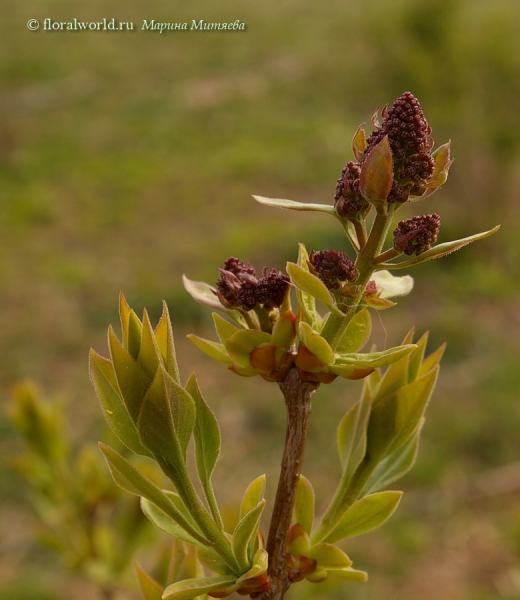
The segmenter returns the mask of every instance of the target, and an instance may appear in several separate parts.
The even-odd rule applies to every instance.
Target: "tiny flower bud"
[[[336,189],[334,197],[334,204],[336,211],[340,217],[347,218],[354,218],[361,212],[366,210],[369,206],[366,200],[360,194],[359,180],[361,169],[360,164],[349,161],[343,169],[341,175],[336,184]]]
[[[355,265],[346,254],[332,249],[315,252],[311,251],[309,258],[310,265],[313,271],[330,290],[339,290],[342,282],[348,281],[353,282],[358,278],[359,273]]]
[[[394,240],[393,245],[395,250],[399,252],[403,252],[407,255],[411,255],[415,253],[417,256],[430,249],[432,244],[436,242],[440,226],[440,216],[436,213],[427,215],[417,216],[412,218],[398,223],[398,227],[394,231]]]
[[[250,264],[246,264],[234,257],[230,257],[224,264],[223,268],[219,269],[221,276],[216,283],[217,290],[216,294],[222,304],[227,308],[235,308],[240,307],[247,311],[251,310],[256,306],[255,293],[257,283],[255,270]]]
[[[277,272],[274,268],[269,274],[267,267],[263,269],[263,276],[257,283],[255,293],[256,302],[263,305],[265,310],[269,311],[280,306],[282,303],[291,280],[288,276]]]

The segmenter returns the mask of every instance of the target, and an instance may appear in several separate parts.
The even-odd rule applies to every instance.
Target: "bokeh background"
[[[370,571],[368,584],[326,585],[299,584],[289,598],[349,598],[353,600],[510,600],[520,598],[520,290],[520,4],[515,0],[363,0],[309,0],[190,2],[92,0],[83,3],[46,0],[31,3],[3,0],[0,21],[0,405],[0,478],[0,596],[1,600],[97,598],[87,582],[63,570],[55,556],[35,543],[37,524],[22,483],[9,464],[21,445],[6,417],[12,384],[21,379],[34,378],[46,392],[67,402],[70,434],[78,445],[107,435],[86,369],[89,347],[106,354],[105,334],[108,323],[117,323],[117,295],[121,289],[138,313],[145,305],[156,320],[164,297],[171,310],[184,378],[195,368],[206,396],[220,420],[224,438],[223,455],[215,477],[223,504],[233,506],[251,479],[266,471],[270,499],[274,492],[284,431],[284,409],[278,389],[264,381],[238,378],[200,354],[184,339],[188,331],[211,335],[209,312],[194,303],[182,288],[180,275],[215,282],[218,268],[230,254],[279,269],[295,258],[297,241],[315,248],[349,249],[336,223],[325,215],[277,211],[254,204],[251,194],[331,203],[337,177],[351,155],[350,140],[360,121],[370,126],[371,113],[409,89],[420,99],[438,145],[451,138],[454,161],[447,184],[432,198],[401,210],[398,218],[436,211],[442,216],[441,242],[503,225],[497,235],[439,261],[430,262],[414,271],[415,291],[391,310],[374,316],[374,340],[381,346],[398,343],[413,323],[419,333],[431,329],[431,350],[448,341],[440,379],[427,419],[418,463],[397,488],[406,490],[397,515],[380,530],[345,545],[356,566]],[[324,507],[339,472],[333,433],[340,417],[359,395],[358,384],[339,381],[316,394],[304,473],[317,485],[319,506]],[[135,32],[29,32],[26,21],[49,17],[55,20],[114,18],[135,23]],[[142,19],[173,22],[245,21],[245,32],[141,32]]]

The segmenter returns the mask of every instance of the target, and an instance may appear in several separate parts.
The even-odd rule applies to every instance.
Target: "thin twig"
[[[300,475],[303,462],[309,415],[311,411],[311,399],[319,384],[301,381],[295,368],[291,369],[284,382],[280,383],[280,388],[284,396],[287,410],[287,418],[286,437],[280,475],[267,543],[267,551],[269,555],[269,575],[271,579],[271,588],[261,596],[262,600],[281,600],[284,596],[291,584],[289,580],[285,561],[287,540],[291,522],[295,499],[296,488]]]

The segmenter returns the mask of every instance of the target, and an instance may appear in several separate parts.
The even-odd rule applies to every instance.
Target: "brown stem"
[[[285,400],[287,411],[286,439],[277,491],[266,548],[269,555],[269,567],[268,572],[271,579],[271,588],[261,596],[261,600],[281,600],[291,585],[288,576],[285,560],[287,540],[291,522],[295,499],[296,487],[300,476],[304,455],[309,416],[311,412],[311,399],[319,384],[301,381],[294,367],[288,374],[284,382],[279,384]]]

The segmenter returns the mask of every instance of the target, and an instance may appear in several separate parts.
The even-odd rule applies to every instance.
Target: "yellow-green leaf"
[[[386,491],[367,496],[357,501],[347,510],[331,533],[326,536],[325,541],[331,543],[335,543],[347,538],[352,537],[366,533],[382,525],[393,513],[397,507],[402,496],[402,492],[396,491]]]

